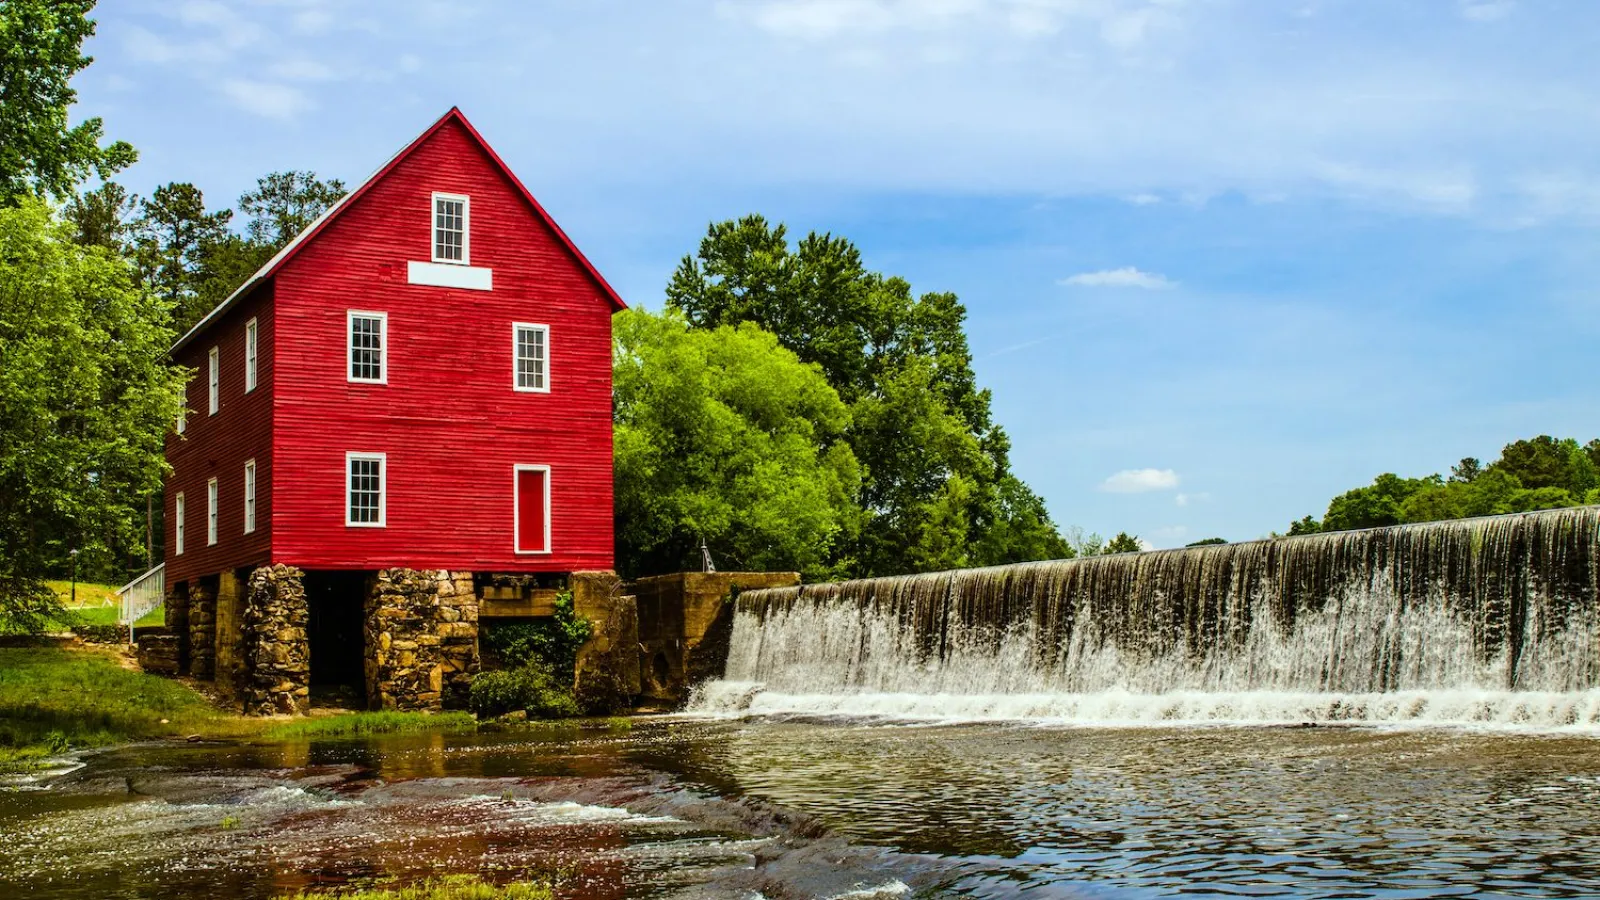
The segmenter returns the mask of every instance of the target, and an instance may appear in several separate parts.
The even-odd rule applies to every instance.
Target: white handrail
[[[120,611],[119,620],[128,627],[130,644],[134,642],[133,623],[165,602],[164,563],[156,566],[115,591],[120,600]]]

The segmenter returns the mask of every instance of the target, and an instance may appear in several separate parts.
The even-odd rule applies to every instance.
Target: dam
[[[1377,723],[1589,730],[1600,728],[1600,506],[1185,548],[750,591],[738,597],[725,677],[699,686],[689,711],[717,715],[831,716],[958,721],[1047,721],[1095,725],[1217,723]]]

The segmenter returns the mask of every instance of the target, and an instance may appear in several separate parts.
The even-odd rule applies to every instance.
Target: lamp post
[[[76,607],[76,561],[79,553],[78,549],[72,549],[69,553],[71,559],[72,567],[71,578],[72,582],[71,587],[71,605]]]

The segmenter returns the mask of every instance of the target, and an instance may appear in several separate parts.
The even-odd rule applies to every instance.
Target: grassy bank
[[[349,738],[404,733],[473,731],[478,722],[470,713],[356,712],[284,721],[246,717],[221,710],[181,682],[128,669],[114,652],[97,647],[0,647],[0,773],[27,770],[43,758],[72,750],[98,747],[133,741],[198,735],[207,739],[254,739],[276,741]]]
[[[238,736],[254,729],[248,720],[219,711],[198,694],[179,683],[124,668],[111,651],[52,647],[0,648],[0,765],[15,769],[41,757],[70,748],[94,747],[133,740],[201,734],[212,736]]]
[[[542,882],[521,882],[499,885],[492,884],[472,875],[452,875],[401,886],[381,885],[359,888],[343,888],[328,892],[303,892],[291,895],[281,895],[278,900],[395,900],[549,900],[553,895],[550,885]]]
[[[462,712],[449,712],[434,714],[411,712],[380,711],[350,713],[318,718],[309,718],[268,726],[259,737],[268,740],[291,740],[320,739],[423,732],[464,732],[476,730],[478,723],[473,714]]]

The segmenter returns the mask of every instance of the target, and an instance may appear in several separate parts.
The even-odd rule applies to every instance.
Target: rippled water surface
[[[687,896],[983,896],[1147,897],[1174,894],[1309,897],[1600,896],[1600,740],[1592,736],[1320,727],[1059,728],[1022,725],[867,725],[857,722],[659,720],[642,722],[627,732],[575,727],[516,734],[258,746],[182,745],[126,749],[90,758],[86,767],[48,783],[0,795],[0,897],[267,897],[309,885],[377,876],[472,870],[496,878],[552,873],[570,897]]]

